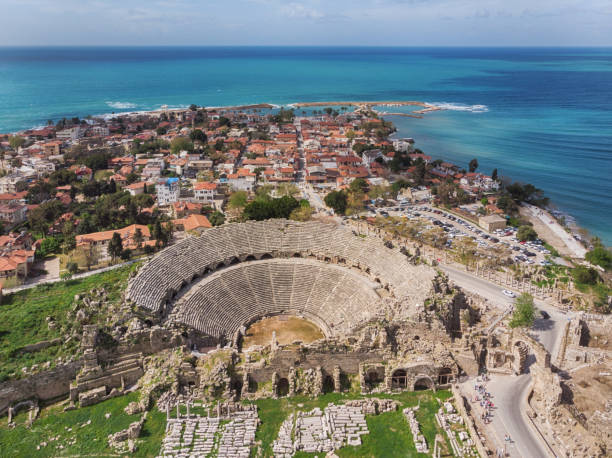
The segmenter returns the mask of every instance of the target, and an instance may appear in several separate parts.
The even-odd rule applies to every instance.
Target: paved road
[[[509,434],[512,439],[507,450],[511,457],[532,457],[536,458],[550,456],[548,449],[539,436],[532,428],[522,408],[527,397],[532,376],[528,373],[518,376],[491,375],[491,381],[487,383],[487,389],[492,395],[496,407],[490,427],[494,430],[499,442],[504,443],[504,434]],[[560,312],[557,308],[536,300],[537,307],[549,313],[550,319],[537,318],[533,330],[535,336],[549,352],[554,360],[558,352],[564,327],[567,320],[571,315]],[[489,300],[492,305],[505,310],[513,301],[502,293],[502,288],[481,278],[472,275],[468,273],[448,266],[439,265],[458,286],[478,294]],[[464,383],[464,389],[466,393],[473,392],[473,379]]]

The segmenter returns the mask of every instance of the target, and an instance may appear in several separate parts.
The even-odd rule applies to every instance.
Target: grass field
[[[94,405],[63,413],[60,405],[43,409],[31,428],[26,428],[27,413],[21,412],[15,420],[17,426],[10,430],[4,421],[0,426],[0,456],[24,457],[85,456],[110,456],[115,454],[107,445],[107,435],[124,429],[131,423],[139,419],[140,415],[127,415],[123,410],[130,402],[138,399],[138,393],[132,393]],[[401,408],[421,403],[417,415],[421,429],[429,444],[433,444],[436,433],[441,433],[436,424],[434,414],[438,409],[437,399],[446,400],[450,395],[449,391],[425,392],[407,392],[395,395],[380,394],[376,396],[395,399],[401,403],[400,410],[366,418],[370,433],[362,436],[363,444],[358,447],[345,447],[335,452],[341,457],[410,457],[425,456],[417,454],[408,425],[403,416]],[[323,408],[331,402],[337,403],[344,400],[362,398],[361,395],[330,393],[314,399],[299,396],[279,399],[264,399],[255,401],[261,422],[256,434],[256,440],[264,457],[272,457],[271,445],[278,433],[281,424],[290,413],[296,410],[308,411],[315,407]],[[130,456],[139,457],[149,457],[158,455],[164,434],[166,421],[165,414],[153,408],[149,413],[137,443],[138,450]],[[299,452],[296,457],[311,458],[317,455]],[[258,451],[256,446],[251,453],[255,457]],[[205,414],[194,409],[193,413]],[[48,444],[37,449],[43,442]],[[90,419],[92,424],[85,425]]]
[[[140,415],[127,415],[123,410],[129,402],[138,400],[138,393],[131,393],[95,405],[66,412],[62,412],[60,407],[51,407],[43,410],[29,430],[23,424],[27,419],[27,413],[22,413],[16,417],[17,426],[13,429],[8,429],[4,420],[0,427],[0,456],[13,457],[97,456],[117,455],[108,447],[107,440],[108,435],[126,428],[131,423],[139,420]],[[131,456],[140,457],[150,457],[158,454],[165,429],[165,414],[153,409],[148,415],[141,433],[142,442],[138,443],[138,450]],[[37,449],[43,442],[48,444]],[[106,418],[106,413],[110,413],[110,418]],[[92,424],[85,425],[90,419]],[[70,444],[75,439],[76,443]]]
[[[61,356],[73,354],[77,351],[79,343],[75,340],[32,353],[23,353],[18,350],[23,346],[60,337],[66,340],[65,330],[71,326],[74,320],[69,313],[75,294],[86,294],[93,288],[105,287],[109,300],[115,302],[119,301],[130,273],[138,264],[131,265],[81,279],[43,285],[3,297],[0,306],[0,381],[7,379],[12,372],[17,377],[21,376],[21,367],[47,362]],[[46,320],[48,316],[52,317],[57,325],[54,329],[50,329]],[[97,317],[93,316],[91,320],[95,321]],[[102,309],[99,315],[104,315]]]
[[[345,447],[334,452],[341,457],[408,457],[427,456],[417,454],[408,425],[401,412],[402,408],[417,405],[420,401],[420,408],[416,415],[421,427],[422,432],[429,444],[433,445],[436,433],[444,434],[437,426],[434,416],[440,406],[435,398],[443,400],[451,396],[449,391],[441,391],[434,393],[426,391],[423,392],[406,392],[395,395],[379,394],[372,397],[390,398],[401,402],[400,410],[375,416],[367,416],[366,420],[371,434],[362,436],[363,444],[358,447]],[[299,397],[276,399],[264,399],[256,401],[261,422],[256,434],[256,438],[265,457],[272,457],[272,444],[278,433],[281,424],[290,413],[296,410],[308,411],[316,407],[324,408],[327,404],[344,400],[362,398],[363,396],[355,394],[349,394],[329,393],[314,399]],[[298,458],[310,458],[318,455],[300,452],[294,455]],[[255,457],[255,451],[251,454]]]

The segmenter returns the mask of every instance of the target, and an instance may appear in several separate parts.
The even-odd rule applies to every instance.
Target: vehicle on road
[[[548,319],[550,318],[550,314],[547,312],[543,310],[540,310],[540,313],[543,319]]]
[[[516,296],[517,295],[513,292],[508,290],[502,290],[502,293],[506,296],[511,298],[515,298]]]

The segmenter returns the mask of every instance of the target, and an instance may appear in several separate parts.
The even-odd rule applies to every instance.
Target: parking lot
[[[470,237],[480,249],[495,248],[505,248],[512,251],[512,259],[519,264],[531,265],[538,264],[543,266],[552,264],[546,257],[551,253],[544,246],[542,241],[538,240],[531,242],[520,242],[516,237],[517,227],[508,227],[504,230],[498,230],[493,233],[488,233],[481,228],[461,217],[446,211],[423,204],[412,205],[407,203],[401,203],[396,206],[371,209],[369,216],[401,216],[409,219],[418,218],[429,220],[433,226],[437,226],[446,232],[448,239],[446,246],[451,249],[454,241],[464,237]]]

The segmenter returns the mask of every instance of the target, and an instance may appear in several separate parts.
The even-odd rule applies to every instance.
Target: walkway
[[[129,265],[142,260],[149,259],[146,257],[142,257],[136,259],[125,262],[107,267],[94,270],[79,274],[73,275],[70,279],[79,279],[88,277],[96,274],[105,272]],[[31,283],[3,290],[4,295],[10,294],[25,290],[31,289],[44,284],[50,284],[59,282],[64,281],[60,278],[52,278],[50,279],[45,279]]]

